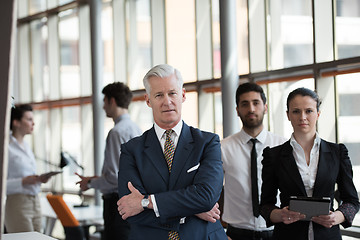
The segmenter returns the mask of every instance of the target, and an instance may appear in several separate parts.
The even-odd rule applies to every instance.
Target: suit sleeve
[[[263,164],[262,172],[262,176],[261,199],[261,214],[266,221],[267,226],[269,227],[273,225],[270,219],[270,215],[273,210],[279,208],[276,206],[277,200],[278,184],[277,180],[275,176],[275,172],[276,166],[274,166],[274,157],[271,153],[269,146],[263,150],[263,155],[262,166]]]
[[[340,166],[337,183],[338,183],[338,189],[340,194],[340,198],[342,202],[338,209],[338,210],[342,212],[346,220],[341,224],[345,227],[350,227],[355,216],[359,209],[359,200],[357,192],[353,182],[353,174],[351,162],[349,157],[347,148],[343,144],[339,144],[340,158]]]
[[[200,165],[192,183],[186,187],[173,191],[159,193],[155,194],[156,200],[160,215],[160,218],[164,221],[177,217],[191,216],[195,214],[211,210],[212,208],[218,200],[222,189],[223,174],[219,136],[212,134],[212,138],[205,144],[199,157],[200,159]]]
[[[130,194],[128,187],[128,182],[131,182],[143,195],[147,194],[143,186],[144,186],[142,182],[141,177],[137,169],[136,162],[134,156],[128,148],[128,144],[122,144],[121,147],[122,151],[120,157],[119,165],[118,182],[118,189],[119,197]],[[150,209],[146,209],[136,216],[130,217],[126,220],[130,223],[140,223],[145,225],[157,227],[157,228],[162,227],[168,229],[170,226],[161,225],[158,218],[156,218],[154,211]]]

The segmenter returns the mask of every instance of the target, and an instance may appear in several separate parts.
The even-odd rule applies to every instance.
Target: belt
[[[268,238],[272,237],[273,233],[273,231],[272,230],[258,231],[257,231],[246,229],[237,228],[230,225],[228,225],[228,231],[230,231],[235,235],[239,235],[254,238]]]
[[[109,199],[117,199],[118,201],[119,197],[118,193],[114,193],[116,192],[113,193],[103,194],[102,198],[105,200],[106,198],[106,200]]]

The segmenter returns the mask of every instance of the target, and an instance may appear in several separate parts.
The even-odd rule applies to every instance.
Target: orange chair
[[[55,195],[49,194],[46,196],[50,204],[55,212],[57,216],[64,228],[66,239],[67,240],[79,240],[88,239],[88,238],[85,234],[84,228],[80,226],[80,224],[77,219],[76,219],[67,205],[63,199],[61,195]]]

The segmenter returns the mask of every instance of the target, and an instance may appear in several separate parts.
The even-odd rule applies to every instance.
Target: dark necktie
[[[256,144],[257,140],[255,139],[250,139],[250,140],[253,144],[253,145],[251,153],[251,174],[252,194],[252,202],[253,214],[256,218],[257,217],[260,215],[259,198],[258,188],[257,169],[257,159]]]
[[[169,129],[171,130],[166,130],[165,133],[166,137],[164,147],[164,154],[168,167],[169,173],[171,173],[171,170],[173,159],[175,148],[174,143],[171,138],[171,136],[173,132],[173,130]],[[170,231],[168,234],[168,240],[180,240],[178,232],[174,231]]]

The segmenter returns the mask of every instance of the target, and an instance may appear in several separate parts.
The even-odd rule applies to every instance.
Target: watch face
[[[148,206],[150,201],[148,200],[150,199],[145,198],[147,199],[142,199],[141,202],[141,204],[143,208],[147,208],[147,206]]]

